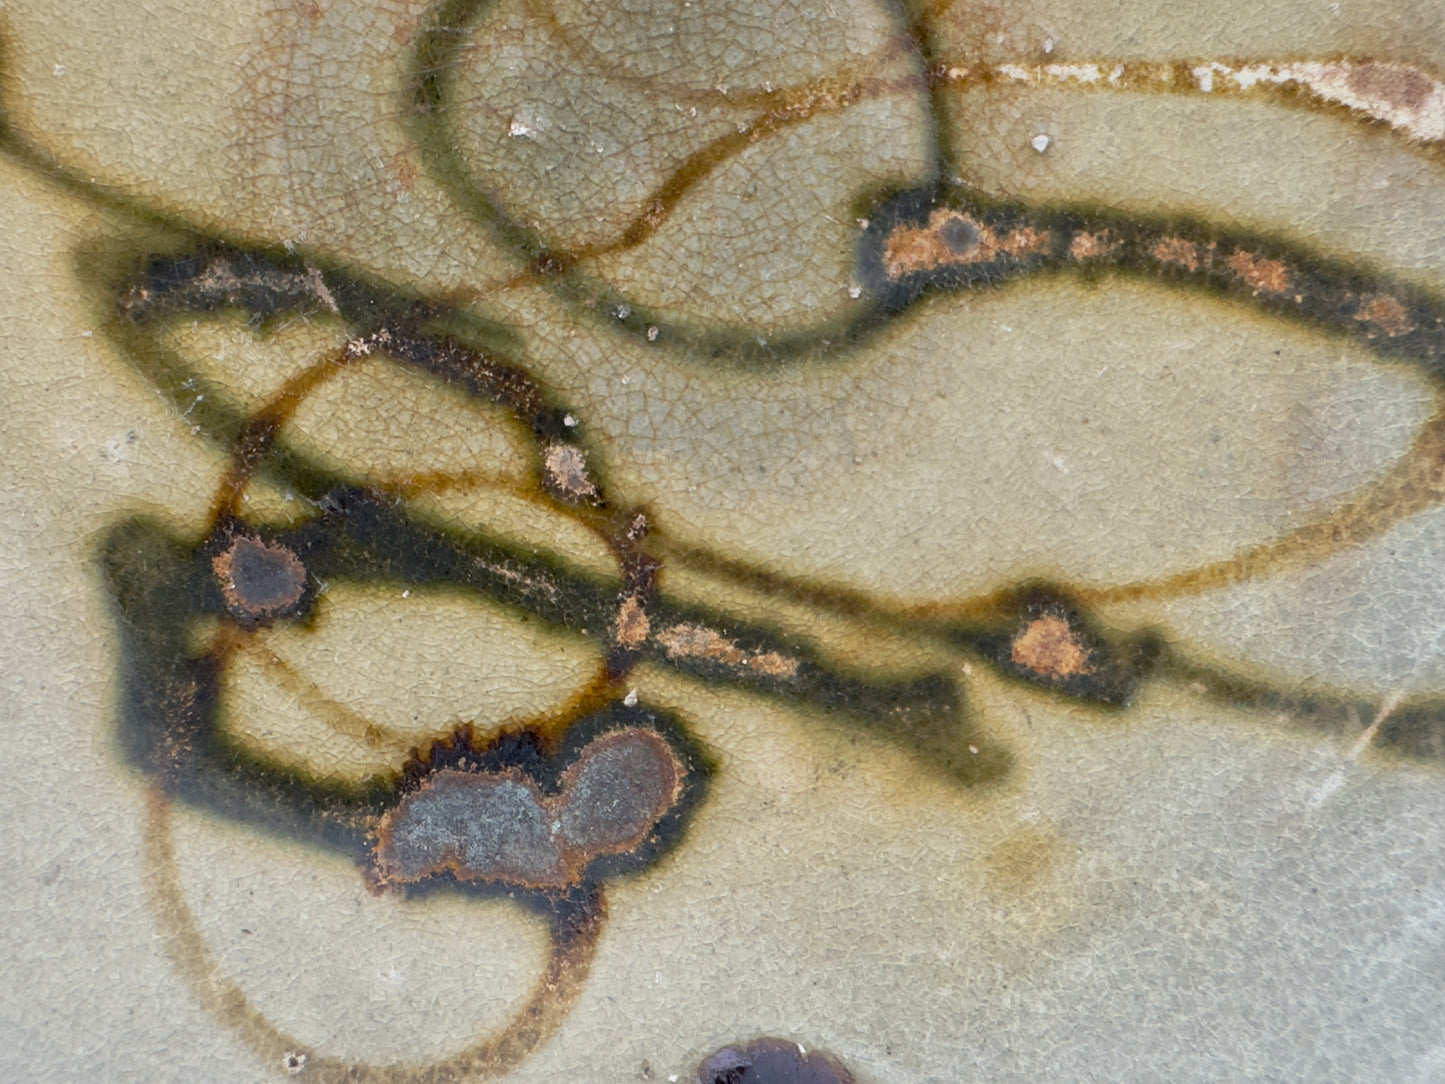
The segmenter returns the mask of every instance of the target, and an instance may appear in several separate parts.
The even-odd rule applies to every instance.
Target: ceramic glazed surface
[[[0,491],[6,957],[0,1064],[6,1079],[942,1082],[1059,1079],[1445,1079],[1445,189],[1445,6],[1434,2],[1236,4],[524,0],[7,3],[0,10],[0,318],[6,483]]]

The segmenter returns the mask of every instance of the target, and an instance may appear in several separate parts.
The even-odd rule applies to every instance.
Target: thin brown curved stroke
[[[1101,589],[1084,595],[1093,604],[1211,589],[1310,562],[1380,534],[1392,524],[1438,504],[1445,495],[1445,418],[1438,414],[1418,436],[1413,447],[1384,478],[1346,499],[1331,514],[1276,541],[1252,548],[1225,561],[1160,581]],[[646,243],[700,181],[742,150],[819,115],[844,111],[873,96],[927,86],[923,80],[887,81],[843,75],[804,85],[722,100],[761,110],[745,127],[694,152],[652,193],[643,211],[616,238],[564,254],[545,272],[534,270],[506,285],[522,285],[598,257]],[[452,1080],[503,1075],[553,1035],[580,993],[597,946],[605,916],[601,902],[583,921],[556,935],[546,967],[522,1013],[503,1030],[438,1063],[426,1066],[370,1066],[308,1054],[307,1073],[326,1079],[371,1080]],[[236,1030],[265,1063],[278,1065],[287,1054],[306,1054],[305,1048],[252,1008],[240,987],[220,976],[182,892],[170,830],[170,800],[159,786],[150,790],[145,837],[154,903],[166,926],[168,951],[206,1010]],[[325,359],[283,389],[272,405],[253,417],[235,451],[234,466],[217,499],[217,516],[238,515],[238,498],[296,403],[349,365],[348,354]],[[440,476],[403,479],[396,484],[403,493],[430,492],[472,481]],[[796,581],[784,581],[797,598],[822,607],[834,597]],[[653,533],[656,544],[674,558],[688,560],[689,553],[663,530]],[[940,0],[922,13],[921,23],[944,17],[951,0]],[[726,570],[732,567],[699,548],[694,559]],[[965,78],[934,74],[933,83],[963,83]],[[568,512],[599,526],[597,518],[575,509]],[[963,613],[980,600],[964,600],[957,608]],[[605,695],[605,681],[586,696]],[[571,706],[562,715],[576,717]]]
[[[1441,495],[1439,472],[1440,446],[1438,419],[1419,434],[1414,446],[1385,477],[1340,503],[1336,511],[1277,540],[1255,546],[1231,558],[1155,582],[1125,584],[1086,591],[1085,598],[1097,604],[1132,599],[1202,591],[1317,560],[1344,547],[1377,536],[1390,525],[1438,503]],[[656,190],[646,209],[615,239],[561,255],[543,271],[535,269],[522,277],[539,278],[600,255],[640,245],[650,238],[697,182],[744,148],[822,113],[842,112],[863,101],[915,85],[910,81],[819,82],[768,92],[769,107],[743,129],[696,151]],[[231,512],[255,452],[264,447],[280,420],[264,413],[255,419],[248,435],[256,449],[238,448],[238,475],[231,481],[226,506]],[[980,598],[927,604],[913,612],[933,616],[969,613],[986,602]],[[402,491],[421,492],[465,483],[440,478],[399,480]],[[830,593],[799,584],[780,583],[797,598],[821,603]],[[936,68],[932,74],[935,88],[966,82],[967,77]],[[303,376],[295,386],[277,399],[294,401],[310,389],[310,381],[323,377]],[[665,526],[653,528],[656,545],[678,551],[682,546],[667,536]],[[1123,89],[1133,89],[1147,81],[1142,74],[1123,81]],[[338,371],[343,362],[322,362],[321,374]],[[924,12],[924,24],[942,13]],[[730,562],[716,562],[718,569],[737,567]],[[694,560],[703,560],[696,547],[691,547]]]
[[[551,932],[548,959],[526,1002],[505,1026],[454,1054],[431,1063],[378,1065],[318,1055],[304,1043],[289,1035],[251,1005],[242,988],[223,974],[204,940],[181,886],[171,827],[171,801],[159,785],[148,791],[143,844],[152,909],[162,924],[164,950],[206,1012],[237,1034],[263,1064],[281,1069],[299,1057],[308,1080],[373,1082],[377,1084],[448,1084],[468,1080],[489,1080],[504,1076],[553,1036],[582,991],[605,925],[605,904],[601,896],[582,918]]]
[[[785,103],[786,99],[817,91],[824,77],[791,86],[738,89],[728,85],[700,87],[693,83],[668,81],[627,71],[620,63],[613,61],[584,38],[568,29],[556,13],[556,0],[525,0],[525,10],[545,25],[550,35],[577,64],[609,81],[652,95],[663,95],[679,103],[702,108],[729,107],[766,113]],[[894,52],[886,51],[873,57],[868,67],[876,67],[897,55],[915,51],[914,43],[907,35],[899,34]],[[856,82],[866,77],[864,72],[834,72],[825,79],[839,84]]]
[[[844,76],[766,93],[766,108],[744,123],[690,153],[643,201],[643,209],[612,238],[568,250],[548,251],[526,269],[509,278],[474,291],[463,291],[458,299],[476,303],[498,293],[537,283],[590,262],[637,248],[652,238],[693,190],[740,152],[820,116],[843,112],[863,102],[891,93],[927,86],[922,76],[900,79],[854,78]]]

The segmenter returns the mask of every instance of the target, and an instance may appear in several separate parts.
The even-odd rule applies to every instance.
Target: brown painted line
[[[755,144],[816,117],[842,111],[882,94],[914,87],[926,89],[927,80],[922,75],[892,80],[866,79],[835,84],[825,81],[799,88],[796,93],[778,92],[779,100],[772,108],[693,152],[646,198],[642,211],[614,238],[568,251],[545,251],[529,268],[483,291],[462,291],[465,302],[478,302],[497,292],[543,281],[571,270],[577,265],[631,250],[647,241],[658,231],[689,192],[738,153]]]
[[[357,340],[327,355],[292,378],[244,423],[232,447],[231,461],[213,504],[212,525],[240,518],[243,494],[283,430],[305,399],[338,373],[374,356],[398,364],[411,364],[386,352],[384,346],[370,347],[371,339]],[[624,564],[630,549],[623,553],[618,546],[618,521],[631,518],[631,514],[609,511],[599,492],[598,507],[563,503],[535,486],[524,488],[520,482],[481,472],[462,471],[454,474],[432,472],[370,482],[375,489],[400,493],[443,492],[449,489],[495,486],[546,510],[563,513],[597,536]],[[506,409],[527,428],[531,420],[493,394],[490,400]],[[533,449],[540,460],[544,451],[543,442],[534,438]],[[534,393],[539,387],[529,374],[520,374]]]
[[[544,461],[549,441],[536,426],[546,408],[541,387],[529,374],[513,365],[497,365],[484,355],[452,342],[393,332],[384,327],[366,337],[355,339],[287,381],[279,392],[241,425],[215,505],[211,532],[217,533],[242,520],[241,505],[245,490],[278,439],[283,426],[304,399],[337,372],[374,354],[393,363],[418,367],[449,381],[460,380],[470,393],[500,405],[533,434],[534,449]],[[512,494],[545,511],[564,514],[595,535],[617,560],[623,589],[618,607],[628,598],[640,604],[656,596],[656,564],[640,548],[650,523],[639,509],[613,509],[594,486],[595,501],[583,503],[564,502],[544,490],[535,480],[530,486],[509,480]],[[606,665],[575,711],[568,707],[538,719],[537,727],[554,743],[578,715],[603,705],[636,663],[636,655],[621,643],[608,647]],[[428,489],[437,491],[501,479],[465,471],[452,475],[436,472],[395,479],[370,487],[383,492]],[[367,734],[366,726],[347,720],[346,729]],[[225,666],[225,656],[216,656],[216,666]],[[431,363],[435,351],[441,351],[441,360]]]
[[[545,750],[549,755],[555,755],[572,724],[601,709],[614,699],[617,691],[617,682],[604,659],[587,684],[579,689],[561,704],[533,713],[510,718],[498,724],[495,728],[498,732],[524,730],[537,733]]]
[[[404,755],[417,741],[391,727],[378,723],[333,698],[317,684],[296,670],[289,662],[265,644],[268,629],[259,629],[239,641],[237,649],[230,659],[247,656],[260,659],[282,687],[296,695],[323,723],[338,734],[355,739],[372,748],[398,750]]]
[[[239,432],[233,446],[230,465],[222,481],[213,505],[212,523],[218,525],[224,520],[239,518],[242,498],[247,487],[274,443],[283,425],[292,418],[304,399],[332,377],[359,359],[358,355],[344,347],[326,354],[323,358],[287,380],[279,391],[248,419]]]
[[[1295,313],[1357,340],[1387,361],[1404,349],[1390,341],[1411,335],[1434,335],[1439,319],[1408,291],[1373,292],[1305,259],[1271,254],[1274,246],[1258,249],[1249,238],[1215,238],[1174,231],[1167,223],[1139,228],[1014,211],[969,213],[967,208],[934,208],[925,227],[898,224],[886,240],[901,232],[934,244],[919,248],[920,255],[939,260],[939,266],[920,265],[921,272],[953,274],[969,266],[969,250],[953,252],[939,235],[954,219],[969,225],[977,249],[994,221],[993,234],[1031,224],[1057,235],[1045,265],[1087,269],[1114,266],[1128,273],[1225,289],[1238,301],[1259,304],[1291,319]],[[1328,557],[1346,547],[1374,537],[1405,518],[1438,504],[1445,495],[1445,437],[1439,388],[1438,347],[1429,339],[1411,351],[1411,361],[1423,365],[1436,381],[1436,413],[1416,434],[1409,450],[1389,465],[1383,475],[1332,504],[1328,511],[1279,538],[1257,544],[1226,558],[1155,582],[1082,590],[1081,601],[1092,603],[1205,590]],[[977,616],[990,610],[993,596],[903,606],[913,619],[934,620]],[[1015,261],[996,259],[990,250],[984,260],[999,266],[995,274],[1031,269]]]
[[[619,562],[624,580],[628,579],[627,569],[640,553],[638,546],[627,540],[626,525],[642,513],[635,509],[614,510],[583,505],[569,505],[556,500],[527,479],[475,469],[452,472],[435,471],[366,480],[367,487],[411,502],[422,496],[439,496],[454,492],[466,493],[489,491],[521,501],[541,511],[564,516],[598,538]]]
[[[1445,502],[1445,411],[1438,411],[1422,428],[1411,448],[1385,476],[1359,489],[1327,516],[1303,525],[1280,538],[1247,549],[1231,557],[1160,579],[1078,591],[1079,601],[1094,607],[1141,601],[1187,597],[1294,570],[1334,557],[1346,550],[1378,538],[1406,520]]]
[[[222,493],[229,515],[238,517],[240,497],[285,422],[292,417],[307,396],[322,386],[331,376],[372,354],[388,358],[381,350],[365,353],[349,346],[328,355],[293,378],[244,425]],[[605,516],[598,510],[571,507],[555,500],[535,486],[524,488],[520,482],[498,476],[466,471],[452,476],[435,472],[375,484],[380,490],[443,492],[448,489],[502,483],[497,487],[549,512],[561,511],[598,536],[619,561],[625,574],[631,548],[618,546],[617,516]],[[367,718],[329,697],[321,688],[297,672],[277,654],[267,650],[267,662],[289,689],[311,702],[321,720],[338,732],[356,738],[375,748],[412,749],[416,741]],[[551,747],[558,745],[573,722],[607,704],[630,668],[604,663],[590,682],[562,704],[535,714],[507,720],[498,728],[525,726],[536,730]],[[253,636],[224,622],[211,652],[223,668],[239,652],[258,647]]]
[[[1440,410],[1423,426],[1412,445],[1385,476],[1360,488],[1325,516],[1294,529],[1282,537],[1246,549],[1232,556],[1159,579],[1093,588],[1071,587],[1080,604],[1095,607],[1194,595],[1313,564],[1378,537],[1400,523],[1445,502],[1445,410]],[[858,589],[813,583],[804,578],[784,575],[675,540],[661,527],[653,529],[652,542],[667,558],[753,590],[774,594],[894,633],[904,624],[943,622],[989,617],[997,608],[1000,590],[946,602],[935,601],[913,604],[883,602]]]
[[[1386,105],[1409,112],[1410,103],[1378,101],[1374,109],[1363,102],[1369,92],[1360,90],[1354,105],[1312,83],[1303,69],[1305,65],[1335,66],[1342,81],[1352,72],[1365,83],[1365,73],[1376,70],[1396,76],[1419,99],[1413,104],[1417,113],[1436,97],[1445,109],[1445,82],[1416,66],[1338,56],[1319,61],[1178,60],[1170,61],[1126,61],[1099,59],[978,65],[964,60],[942,59],[931,72],[935,84],[962,91],[983,88],[1047,88],[1095,93],[1118,92],[1168,94],[1201,98],[1245,99],[1289,104],[1368,127],[1384,126],[1408,146],[1435,156],[1445,149],[1445,136],[1426,136],[1413,132],[1408,121],[1388,115]],[[1235,78],[1237,72],[1262,69],[1296,73],[1256,79],[1245,85]]]
[[[725,86],[701,88],[683,83],[666,81],[630,72],[610,60],[590,43],[566,28],[556,14],[555,0],[525,0],[524,7],[526,13],[545,25],[548,32],[566,51],[572,60],[611,83],[632,87],[653,97],[665,95],[681,104],[711,108],[728,108],[768,109],[782,95],[807,84],[798,84],[783,88],[749,88],[740,92],[734,92]]]
[[[437,496],[455,492],[466,493],[481,491],[495,492],[530,503],[542,508],[571,514],[580,510],[565,506],[560,507],[548,497],[537,492],[530,479],[519,476],[489,471],[481,468],[471,468],[453,472],[443,471],[421,471],[407,474],[369,478],[367,485],[410,501],[424,495]]]
[[[665,95],[680,104],[708,108],[736,108],[768,111],[796,96],[815,92],[826,83],[855,82],[871,77],[866,72],[918,50],[912,35],[902,28],[895,48],[872,54],[867,64],[857,66],[851,73],[846,69],[805,82],[778,87],[748,88],[738,93],[722,82],[707,88],[640,75],[622,69],[588,42],[567,29],[556,15],[555,0],[525,0],[525,11],[539,21],[576,62],[610,82],[630,87],[653,98]]]
[[[1384,479],[1371,484],[1323,519],[1297,529],[1286,536],[1221,561],[1157,581],[1083,590],[1079,593],[1086,604],[1102,605],[1144,598],[1196,593],[1322,559],[1342,548],[1377,536],[1390,526],[1439,502],[1442,496],[1441,462],[1445,459],[1445,436],[1439,415],[1417,437],[1413,447]],[[783,590],[793,598],[857,617],[893,624],[902,619],[945,620],[988,612],[993,596],[983,596],[950,603],[931,602],[918,606],[878,604],[859,592],[812,586],[786,577],[756,573],[740,562],[708,558],[701,550],[681,550],[659,534],[655,541],[695,567],[706,567],[736,581],[772,590]],[[275,435],[281,419],[293,412],[299,402],[356,352],[348,350],[332,356],[298,376],[245,426],[238,442],[237,463],[228,480],[229,510],[234,515],[241,488]],[[609,530],[597,515],[576,517],[625,560],[615,529]],[[540,493],[519,493],[542,507],[571,512],[578,511]]]
[[[401,1084],[415,1081],[444,1082],[495,1079],[509,1073],[553,1036],[580,994],[596,953],[606,916],[605,901],[600,895],[580,920],[550,929],[548,959],[526,1002],[504,1027],[454,1054],[424,1065],[377,1065],[319,1056],[253,1007],[243,988],[225,975],[209,949],[181,886],[170,817],[171,800],[159,785],[148,789],[142,841],[148,901],[162,933],[163,949],[208,1016],[235,1034],[261,1061],[279,1071],[298,1065],[307,1080]]]
[[[780,96],[779,102],[738,131],[720,137],[692,154],[655,190],[642,214],[611,245],[596,251],[583,250],[578,259],[592,259],[635,247],[651,237],[689,191],[735,154],[787,129],[820,116],[843,111],[870,98],[915,86],[922,91],[926,85],[922,76],[892,80],[870,79],[830,82],[804,88],[800,93]]]
[[[707,547],[692,545],[670,536],[664,526],[655,526],[649,538],[649,547],[666,559],[761,593],[777,595],[794,602],[823,609],[851,619],[882,626],[888,632],[898,632],[898,622],[908,616],[904,610],[886,606],[863,590],[809,582],[806,578],[790,576],[753,565],[742,559],[726,557]]]

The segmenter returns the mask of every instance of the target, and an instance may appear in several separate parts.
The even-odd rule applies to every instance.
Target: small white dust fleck
[[[535,138],[535,130],[515,118],[510,122],[509,129],[509,135],[514,138]]]
[[[977,746],[971,744],[967,747],[971,755],[977,755],[979,751]]]
[[[64,65],[57,63],[54,67],[54,75],[58,77],[64,75],[66,69],[65,69]]]
[[[616,319],[626,321],[632,314],[631,306],[625,303],[619,303],[614,307],[613,312]]]
[[[659,328],[656,326],[649,326],[646,331],[646,337],[648,342],[654,342],[658,338],[659,332]]]
[[[634,688],[628,692],[623,701],[624,705],[631,707],[638,703],[638,691]]]
[[[570,428],[572,427],[576,427],[579,423],[578,419],[568,412],[564,417],[563,421],[564,425]]]
[[[378,980],[387,986],[393,988],[398,988],[405,985],[406,977],[398,968],[393,967],[386,971],[378,971],[377,976]]]
[[[848,295],[850,298],[855,300],[860,298],[862,294],[862,287],[855,285],[848,286]]]
[[[402,595],[403,598],[409,598],[410,593],[409,589],[405,589],[407,590],[403,590]]]
[[[1044,39],[1042,47],[1044,52],[1047,54],[1051,54],[1054,50],[1055,44],[1054,40],[1050,37]]]
[[[1032,147],[1041,154],[1045,152],[1052,143],[1051,137],[1046,134],[1041,133],[1033,137],[1030,142]]]
[[[801,1056],[806,1057],[807,1055],[807,1051],[805,1047],[801,1042],[797,1044],[798,1051]]]
[[[81,336],[87,338],[93,337],[93,331],[89,329],[81,331]]]

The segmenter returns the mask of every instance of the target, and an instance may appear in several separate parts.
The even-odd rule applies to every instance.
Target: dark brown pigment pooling
[[[1009,773],[1012,754],[979,735],[953,669],[885,676],[841,665],[809,638],[663,590],[664,562],[680,562],[901,637],[923,636],[1047,693],[1121,710],[1146,678],[1185,683],[1205,696],[1299,721],[1373,715],[1374,706],[1291,693],[1192,662],[1150,630],[1106,630],[1088,610],[1115,596],[1204,590],[1334,552],[1445,499],[1437,468],[1445,424],[1438,415],[1404,471],[1338,512],[1279,541],[1164,581],[1074,592],[1004,588],[997,598],[937,599],[914,611],[832,583],[810,583],[669,538],[669,527],[608,494],[609,465],[559,397],[530,372],[518,335],[457,310],[460,297],[422,296],[398,272],[391,282],[286,242],[250,248],[67,170],[13,125],[0,126],[0,148],[22,167],[132,224],[116,245],[118,262],[77,260],[77,274],[99,288],[112,343],[204,438],[230,450],[232,466],[204,538],[182,537],[143,516],[115,527],[102,554],[126,659],[122,745],[129,760],[154,779],[150,836],[163,912],[175,915],[173,956],[212,1014],[238,1031],[266,1061],[322,1079],[439,1080],[505,1073],[548,1038],[578,995],[606,918],[603,882],[620,868],[644,869],[680,838],[700,793],[703,760],[676,725],[616,697],[640,660],[717,687],[737,687],[886,735],[966,786],[987,784]],[[905,88],[932,95],[935,114],[944,118],[976,57],[943,55],[935,29],[949,3],[913,5],[897,36],[918,54],[924,69],[895,82],[844,69],[802,86],[772,88],[754,98],[755,116],[683,158],[613,239],[565,252],[475,184],[455,152],[454,119],[475,106],[455,85],[469,43],[491,4],[455,0],[421,18],[414,39],[408,128],[417,160],[466,215],[525,256],[529,270],[498,288],[537,284],[605,333],[644,336],[659,365],[749,361],[772,369],[837,360],[928,294],[991,289],[1031,276],[1073,273],[1088,283],[1113,275],[1206,294],[1357,343],[1383,361],[1411,361],[1438,383],[1445,374],[1445,302],[1363,265],[1329,260],[1291,240],[1181,216],[1000,202],[957,181],[869,200],[857,252],[857,306],[779,339],[751,326],[665,318],[618,294],[588,263],[648,242],[699,184],[741,153],[802,123]],[[366,1066],[307,1051],[249,1007],[239,987],[224,985],[186,906],[169,841],[168,807],[176,799],[337,849],[367,864],[374,881],[400,886],[451,876],[469,894],[499,890],[545,915],[553,948],[531,998],[506,1027],[445,1060],[422,1066]],[[445,587],[517,610],[556,631],[598,640],[607,655],[601,698],[613,698],[600,733],[586,698],[557,715],[532,760],[461,741],[432,749],[451,757],[353,785],[305,775],[270,755],[238,749],[224,734],[219,686],[244,632],[302,612],[310,585],[333,582]],[[523,496],[594,531],[618,560],[617,583],[483,529],[440,528],[409,505],[426,484],[360,489],[289,441],[284,423],[306,397],[365,358],[408,367],[506,411],[533,442],[534,469]],[[166,324],[201,312],[265,323],[316,314],[344,323],[348,346],[299,374],[259,412],[235,400],[163,343]],[[836,1084],[854,1079],[837,1061],[773,1038],[719,1050],[697,1070],[700,1084]],[[1445,760],[1445,701],[1404,704],[1380,730],[1377,743],[1423,759]],[[318,513],[279,543],[244,518],[243,489],[261,477],[294,492]],[[1357,93],[1417,111],[1433,83],[1387,63],[1356,66]],[[966,174],[945,137],[936,137],[938,177]],[[223,608],[222,630],[200,653],[188,634]],[[561,774],[551,741],[575,750]],[[464,480],[437,475],[435,489]]]
[[[697,1073],[698,1084],[853,1084],[855,1078],[844,1066],[831,1056],[819,1051],[806,1051],[796,1043],[776,1038],[762,1038],[742,1046],[724,1047],[708,1057],[699,1067]]]
[[[685,770],[667,742],[654,731],[633,727],[604,734],[589,743],[563,777],[561,794],[549,798],[517,768],[491,773],[446,768],[432,773],[381,820],[373,863],[378,884],[403,885],[448,872],[459,881],[493,881],[537,889],[561,889],[579,883],[589,862],[602,855],[627,853],[641,844],[680,797]]]
[[[243,622],[256,622],[286,614],[295,608],[305,593],[307,570],[295,553],[283,546],[268,544],[258,538],[241,536],[213,559],[212,565],[224,596],[234,615]]]

